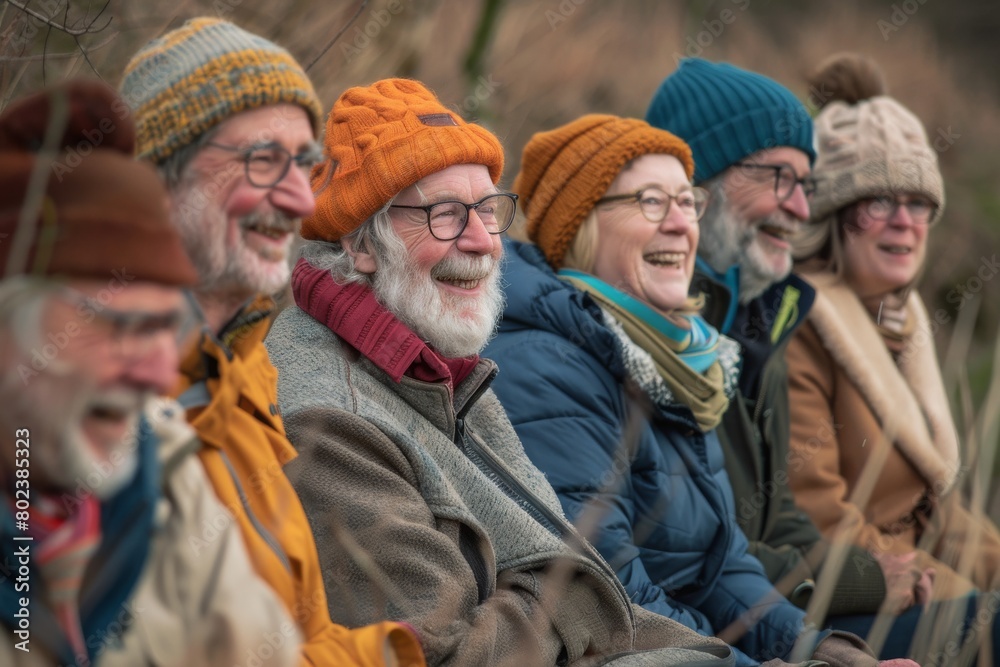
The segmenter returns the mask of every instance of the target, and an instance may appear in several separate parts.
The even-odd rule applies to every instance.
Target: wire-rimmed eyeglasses
[[[884,194],[862,200],[858,207],[874,220],[885,221],[892,219],[896,214],[900,207],[904,207],[915,224],[928,224],[933,218],[938,207],[931,201],[923,196],[913,195],[898,195]]]

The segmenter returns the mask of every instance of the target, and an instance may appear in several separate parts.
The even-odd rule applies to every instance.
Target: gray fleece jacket
[[[279,402],[288,436],[301,455],[285,469],[300,496],[314,531],[326,583],[332,620],[352,627],[387,619],[409,622],[420,634],[429,665],[687,665],[731,665],[734,659],[728,646],[633,605],[611,569],[565,520],[556,496],[540,471],[531,464],[489,385],[497,368],[485,359],[454,389],[405,377],[398,383],[302,310],[291,306],[278,317],[265,344],[279,375]]]

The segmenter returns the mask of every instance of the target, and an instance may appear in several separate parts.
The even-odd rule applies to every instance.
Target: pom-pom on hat
[[[817,189],[811,202],[811,218],[818,223],[832,216],[843,207],[870,196],[885,193],[913,193],[925,196],[938,206],[932,223],[940,218],[945,204],[944,186],[935,151],[929,142],[922,122],[911,112],[887,94],[880,72],[872,61],[853,54],[836,54],[820,64],[810,81],[812,88],[823,93],[827,101],[815,118],[818,152],[814,173],[817,178]]]
[[[96,81],[75,81],[20,99],[0,114],[0,183],[0,278],[21,275],[59,276],[109,280],[115,276],[170,285],[189,286],[197,283],[197,274],[168,215],[168,195],[153,166],[134,162],[135,128],[127,107],[111,88]]]
[[[137,155],[158,164],[178,150],[193,143],[203,134],[235,114],[260,107],[284,103],[299,105],[307,111],[317,137],[322,117],[322,106],[305,71],[287,51],[268,40],[248,32],[227,21],[212,17],[190,19],[182,26],[150,42],[132,57],[126,68],[121,87],[122,96],[135,112],[138,129]]]
[[[561,268],[564,256],[583,222],[625,165],[633,159],[646,154],[667,154],[678,158],[690,180],[695,168],[690,149],[681,139],[666,131],[654,128],[642,120],[622,118],[610,115],[590,114],[556,129],[534,134],[524,148],[520,172],[515,179],[513,186],[527,218],[526,230],[530,239],[540,247],[552,267]]]
[[[673,132],[689,144],[696,164],[695,182],[700,183],[718,174],[737,162],[758,151],[787,145],[803,151],[813,162],[816,156],[813,144],[813,124],[805,107],[788,89],[768,77],[725,63],[717,64],[698,58],[682,59],[677,70],[664,80],[654,95],[646,114],[646,120],[653,126]]]
[[[305,239],[335,241],[355,230],[401,191],[425,177],[454,165],[477,164],[486,166],[494,183],[499,181],[504,165],[503,149],[498,139],[482,126],[467,122],[444,106],[424,84],[414,80],[396,78],[379,81],[367,87],[353,87],[344,92],[331,109],[326,125],[325,146],[328,160],[314,169],[312,181],[317,203],[315,213],[303,221],[302,234]]]

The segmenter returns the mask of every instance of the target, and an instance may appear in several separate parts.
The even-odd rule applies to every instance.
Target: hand
[[[901,659],[893,659],[878,662],[879,667],[920,667],[920,665],[912,660],[899,658]]]
[[[912,606],[916,600],[916,587],[924,573],[919,572],[915,563],[916,551],[903,554],[882,553],[875,556],[882,570],[886,585],[886,596],[888,603],[888,611],[894,613]]]

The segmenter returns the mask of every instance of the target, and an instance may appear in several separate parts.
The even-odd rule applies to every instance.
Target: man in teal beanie
[[[799,324],[806,318],[815,295],[809,284],[791,274],[792,263],[789,239],[809,218],[809,198],[814,186],[809,172],[815,156],[812,121],[804,106],[788,89],[769,78],[728,64],[716,64],[700,59],[685,59],[657,90],[645,117],[649,123],[678,135],[690,145],[695,162],[695,183],[710,190],[711,200],[703,220],[693,292],[706,295],[705,317],[715,326],[741,344],[743,360],[739,391],[718,430],[734,492],[737,519],[773,583],[798,605],[807,605],[828,546],[810,519],[796,508],[788,487],[789,413],[784,348]],[[886,581],[878,559],[854,546],[836,583],[829,614],[875,614],[886,595]]]

